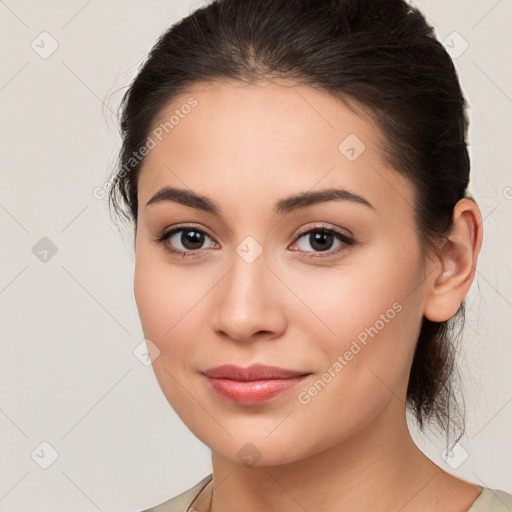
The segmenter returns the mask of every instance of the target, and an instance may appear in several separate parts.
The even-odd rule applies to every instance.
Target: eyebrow
[[[278,200],[274,207],[274,213],[280,215],[284,215],[294,211],[303,209],[316,204],[331,201],[348,201],[361,204],[375,210],[372,204],[361,196],[342,188],[330,188],[317,191],[311,191],[300,193]],[[180,204],[207,212],[219,217],[223,216],[220,208],[216,203],[206,196],[199,195],[189,190],[170,187],[167,186],[162,188],[150,198],[145,207],[146,208],[150,205],[165,202],[172,202]]]

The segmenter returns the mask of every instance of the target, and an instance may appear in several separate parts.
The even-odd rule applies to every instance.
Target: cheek
[[[134,295],[145,336],[161,341],[165,338],[170,338],[173,331],[180,323],[198,299],[199,292],[194,285],[194,274],[188,269],[180,269],[176,266],[171,266],[159,252],[140,246],[137,250],[134,278]]]
[[[164,282],[158,274],[158,270],[153,266],[138,252],[135,268],[134,279],[134,295],[142,327],[145,337],[156,341],[163,333],[166,323],[165,306],[168,300],[163,296],[165,288]]]
[[[406,257],[396,254],[397,250],[390,244],[377,252],[373,250],[367,261],[363,253],[357,265],[340,268],[334,277],[332,272],[323,274],[318,271],[314,279],[304,275],[299,295],[308,297],[307,304],[320,320],[315,337],[314,329],[310,327],[311,339],[317,338],[311,355],[317,354],[320,364],[316,369],[321,373],[326,372],[324,381],[337,381],[338,385],[329,383],[330,388],[337,388],[340,393],[350,392],[344,399],[350,402],[361,398],[374,400],[376,386],[393,389],[402,383],[409,371],[422,318],[421,288],[411,293],[417,285],[421,259],[412,250]],[[397,266],[398,257],[403,259]]]
[[[407,302],[409,310],[420,307],[419,303],[414,304],[412,291],[418,282],[416,276],[418,272],[417,261],[413,254],[404,264],[398,265],[392,252],[388,250],[387,254],[380,250],[377,255],[369,253],[360,257],[356,263],[330,269],[314,268],[303,270],[299,279],[297,275],[287,275],[288,282],[294,282],[294,290],[303,301],[312,314],[306,315],[310,320],[314,315],[317,319],[318,334],[325,340],[346,342],[359,336],[362,341],[376,331],[391,332],[399,326],[398,316],[402,316]]]
[[[159,386],[172,407],[177,408],[184,398],[182,389],[179,383],[184,382],[183,369],[187,364],[187,352],[191,347],[187,344],[182,342],[186,331],[190,328],[190,319],[193,314],[192,306],[197,301],[197,297],[187,297],[188,293],[181,293],[182,288],[187,291],[186,283],[182,283],[180,279],[181,272],[171,272],[169,265],[159,264],[156,258],[145,257],[144,251],[140,250],[137,254],[134,277],[134,295],[143,332],[145,338],[150,340],[156,346],[155,355],[152,361],[152,367]]]
[[[398,396],[404,396],[421,318],[418,306],[409,297],[406,301],[408,287],[403,282],[402,291],[396,281],[391,283],[381,277],[380,282],[370,278],[368,287],[363,287],[361,280],[339,279],[338,283],[344,283],[343,290],[336,286],[325,284],[325,291],[332,299],[324,301],[324,308],[318,311],[323,320],[336,334],[320,337],[315,348],[311,350],[312,360],[320,361],[314,380],[298,390],[297,401],[300,413],[295,417],[309,424],[311,429],[318,429],[318,418],[330,417],[323,434],[315,442],[322,444],[335,443],[339,437],[347,437],[369,424]],[[398,401],[395,406],[402,407]]]
[[[145,254],[142,249],[137,256],[134,278],[134,295],[144,336],[152,341],[160,351],[158,358],[154,360],[153,365],[157,378],[171,378],[162,373],[164,367],[175,375],[182,374],[193,365],[194,355],[198,345],[204,347],[201,341],[209,338],[205,321],[208,316],[207,310],[209,302],[208,289],[213,287],[215,279],[211,285],[205,272],[187,265],[180,267],[171,264],[159,255]]]

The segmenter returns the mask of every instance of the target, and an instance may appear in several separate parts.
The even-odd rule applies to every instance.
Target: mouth
[[[207,380],[210,389],[218,395],[232,402],[247,405],[261,404],[295,387],[312,373],[258,364],[247,367],[243,367],[232,365],[226,365],[210,368],[202,372]]]

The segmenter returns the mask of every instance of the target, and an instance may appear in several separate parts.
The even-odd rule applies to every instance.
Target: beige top
[[[483,487],[481,493],[466,512],[512,512],[512,494],[499,490]],[[209,474],[194,486],[186,491],[159,505],[141,512],[193,512],[194,509],[189,508],[201,491],[212,479],[212,474]]]

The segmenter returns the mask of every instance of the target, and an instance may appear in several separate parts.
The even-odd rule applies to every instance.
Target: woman
[[[191,489],[149,511],[398,511],[405,512],[506,510],[512,508],[512,495],[454,477],[426,457],[411,439],[406,420],[406,408],[413,412],[421,429],[429,423],[446,431],[463,423],[463,415],[453,413],[452,382],[457,322],[463,319],[465,297],[473,280],[482,238],[482,220],[478,206],[468,193],[469,171],[466,106],[452,62],[421,14],[401,0],[216,0],[171,27],[157,42],[122,101],[122,145],[117,173],[110,192],[111,205],[134,224],[136,258],[134,288],[137,305],[156,376],[166,399],[191,431],[212,450],[212,472]]]

